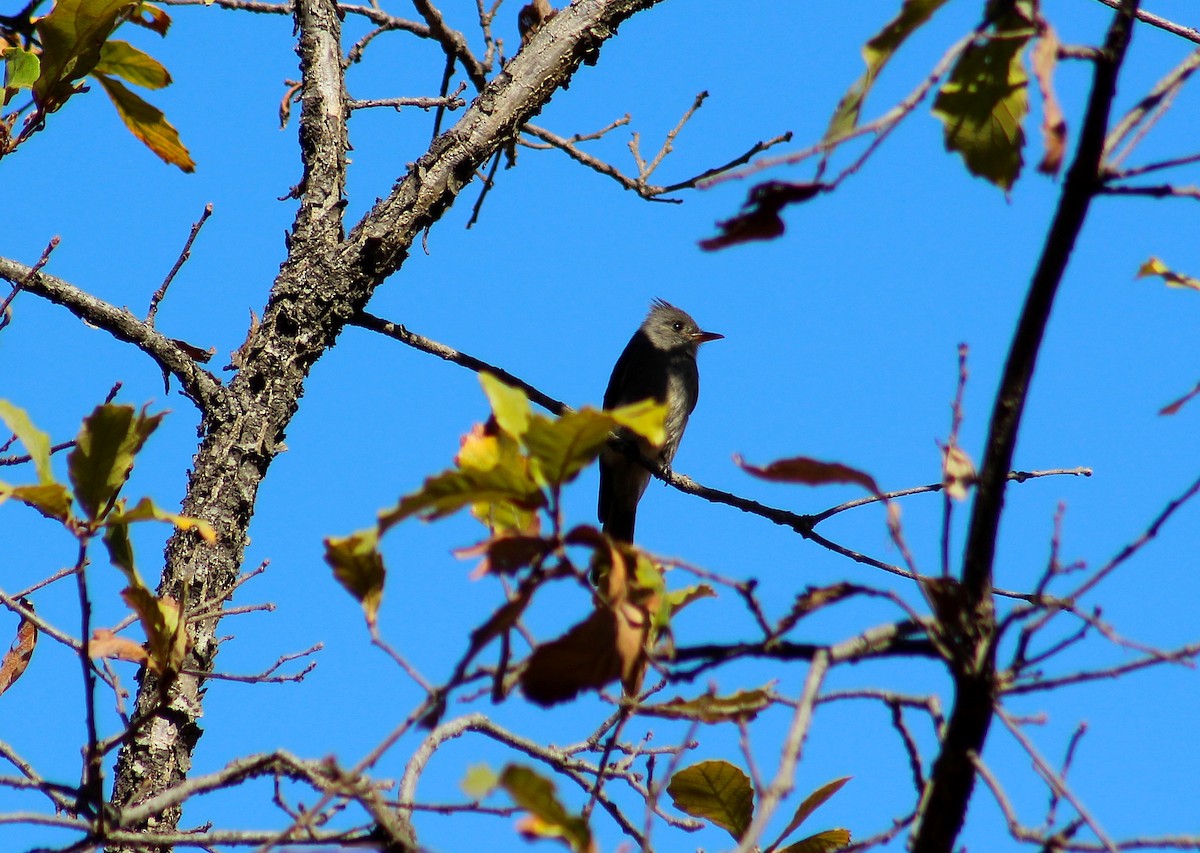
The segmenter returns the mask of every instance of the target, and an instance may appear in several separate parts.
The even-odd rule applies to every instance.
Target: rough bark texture
[[[1003,507],[1004,491],[1013,459],[1021,418],[1045,329],[1071,253],[1101,179],[1103,151],[1117,79],[1131,35],[1138,4],[1132,0],[1114,15],[1102,53],[1095,61],[1094,80],[1075,158],[1064,182],[1056,213],[1029,289],[995,403],[964,556],[962,583],[957,589],[959,619],[951,623],[939,612],[940,621],[958,642],[949,661],[957,691],[943,741],[923,795],[910,847],[915,853],[951,853],[965,821],[976,778],[974,756],[982,756],[997,697],[995,654],[996,623],[992,598],[996,541]]]
[[[347,139],[338,14],[332,0],[302,0],[296,11],[303,80],[300,139],[305,171],[289,254],[273,287],[261,323],[251,331],[240,353],[240,369],[225,393],[211,393],[202,402],[201,441],[181,511],[211,522],[219,533],[217,545],[203,546],[190,534],[177,534],[168,545],[161,591],[194,603],[227,594],[238,576],[259,487],[295,413],[311,366],[333,343],[348,320],[367,303],[375,288],[402,265],[413,240],[425,227],[437,221],[482,164],[565,85],[582,62],[594,63],[599,47],[624,19],[659,0],[584,0],[571,5],[539,31],[533,42],[492,79],[455,125],[437,139],[383,201],[343,241],[341,216]],[[184,675],[168,686],[147,674],[139,686],[136,708],[149,722],[137,728],[119,755],[112,803],[117,807],[142,802],[185,778],[199,737],[204,678]],[[188,668],[210,672],[217,649],[215,620],[198,627]],[[179,824],[179,808],[146,821],[146,829],[171,830]]]

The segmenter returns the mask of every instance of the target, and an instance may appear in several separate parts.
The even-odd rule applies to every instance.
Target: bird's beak
[[[723,339],[723,335],[718,333],[705,331],[701,331],[692,335],[692,339],[697,345],[708,342]]]

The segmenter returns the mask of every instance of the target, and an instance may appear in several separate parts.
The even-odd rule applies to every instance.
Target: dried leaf
[[[520,679],[521,689],[529,700],[546,707],[573,699],[584,690],[600,688],[616,680],[624,672],[624,664],[618,650],[618,617],[612,608],[602,606],[593,611],[589,617],[555,640],[539,645],[530,657]]]
[[[952,499],[961,501],[966,499],[969,488],[976,482],[976,470],[970,457],[959,447],[952,445],[942,446],[942,485],[946,495]]]
[[[807,201],[826,190],[828,186],[818,183],[795,183],[773,181],[760,184],[752,188],[741,212],[732,218],[718,222],[720,232],[717,236],[700,241],[700,248],[711,251],[750,241],[775,239],[784,233],[785,225],[780,215],[785,206]]]
[[[1058,175],[1065,155],[1067,127],[1062,109],[1057,99],[1053,85],[1053,75],[1056,67],[1060,43],[1054,29],[1045,24],[1031,55],[1033,73],[1037,82],[1042,101],[1042,131],[1044,154],[1037,168],[1039,172],[1052,176]]]
[[[873,478],[868,474],[840,463],[823,461],[805,457],[796,457],[775,461],[764,467],[755,466],[745,462],[741,455],[735,455],[734,462],[749,474],[769,481],[795,483],[809,485],[824,485],[836,483],[851,483],[860,485],[877,496],[883,495]]]
[[[684,719],[707,723],[716,723],[732,721],[748,721],[754,719],[760,711],[769,706],[774,699],[770,686],[752,690],[743,690],[727,696],[708,694],[689,699],[680,697],[661,703],[641,706],[638,710],[639,715],[658,717],[669,719]]]
[[[35,624],[22,616],[13,642],[0,663],[0,694],[6,692],[20,677],[26,671],[37,643],[38,631]],[[18,602],[28,610],[33,611],[33,605],[28,599],[22,598]]]
[[[143,645],[124,637],[119,636],[109,629],[95,629],[89,644],[89,655],[94,658],[112,658],[140,664],[147,664],[150,660],[149,655]]]

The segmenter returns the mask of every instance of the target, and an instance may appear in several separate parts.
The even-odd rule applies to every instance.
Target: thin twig
[[[205,207],[199,220],[193,224],[189,235],[175,263],[158,289],[152,296],[145,322],[148,327],[153,328],[158,308],[174,278],[185,262],[189,259],[192,245],[204,224],[212,214],[213,206],[210,201]]]

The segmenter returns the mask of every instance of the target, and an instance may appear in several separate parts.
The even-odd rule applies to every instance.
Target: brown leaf
[[[1067,131],[1067,125],[1053,87],[1053,75],[1056,67],[1059,44],[1057,34],[1051,26],[1045,25],[1032,52],[1032,68],[1042,100],[1043,119],[1041,127],[1043,139],[1044,153],[1037,170],[1051,176],[1057,175],[1064,159]]]
[[[489,573],[510,574],[516,572],[548,554],[557,546],[554,540],[535,536],[511,535],[502,535],[487,540],[469,548],[455,550],[454,555],[460,558],[482,557],[482,561],[473,573],[473,577],[479,577]]]
[[[942,446],[942,485],[948,497],[961,501],[966,499],[969,487],[974,484],[976,477],[976,470],[970,457],[959,447],[952,445]]]
[[[520,35],[522,49],[526,46],[538,29],[555,16],[558,12],[550,5],[549,0],[533,0],[519,10],[517,22]]]
[[[1195,387],[1186,394],[1163,408],[1159,412],[1160,415],[1165,416],[1174,415],[1187,403],[1193,398],[1200,394],[1200,382]]]
[[[740,213],[732,218],[718,222],[721,233],[714,237],[700,241],[700,247],[707,252],[750,241],[775,239],[784,233],[785,225],[779,213],[788,205],[808,201],[828,188],[825,184],[808,182],[798,183],[771,181],[753,187]]]
[[[22,617],[17,629],[16,636],[11,646],[0,662],[0,694],[4,693],[26,670],[37,642],[38,633],[36,625]],[[33,606],[27,599],[21,598],[18,602],[32,612]]]
[[[745,462],[741,455],[734,455],[734,463],[753,476],[771,481],[803,484],[808,485],[823,485],[835,483],[854,483],[862,486],[877,496],[883,495],[873,478],[868,474],[840,463],[817,460],[805,457],[796,457],[775,461],[764,467],[755,466]]]
[[[561,637],[536,648],[521,676],[521,687],[527,698],[538,704],[546,707],[572,699],[585,689],[598,689],[617,679],[623,673],[622,662],[617,652],[617,616],[611,608],[601,607]]]
[[[119,636],[109,629],[97,629],[93,631],[89,647],[89,655],[94,658],[111,658],[143,664],[148,662],[149,656],[143,645],[124,637]]]

